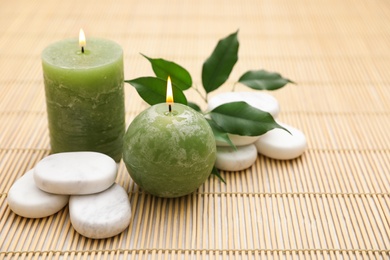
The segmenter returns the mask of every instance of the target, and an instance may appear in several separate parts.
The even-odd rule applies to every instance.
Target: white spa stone
[[[228,171],[238,171],[243,170],[249,167],[254,164],[257,158],[257,151],[255,145],[251,144],[246,146],[238,146],[236,151],[230,147],[217,147],[217,157],[215,167],[221,170]]]
[[[259,136],[242,136],[228,133],[228,135],[233,144],[238,147],[239,146],[244,146],[248,145],[253,144],[258,140]],[[216,140],[216,145],[222,147],[230,147],[230,144],[227,143],[223,141]]]
[[[276,128],[272,130],[261,136],[255,144],[258,152],[259,153],[274,159],[285,160],[293,159],[299,157],[305,150],[307,146],[306,136],[299,130],[289,125],[277,122],[291,132],[291,134],[282,129]]]
[[[207,110],[210,111],[219,106],[223,104],[232,102],[243,101],[256,108],[270,113],[275,119],[278,116],[280,109],[278,101],[272,96],[266,93],[260,92],[224,92],[213,97],[209,100]]]
[[[215,96],[209,100],[207,110],[210,111],[219,106],[223,104],[232,102],[243,101],[256,108],[270,113],[275,119],[278,115],[280,110],[278,101],[272,96],[266,93],[256,92],[225,92]],[[242,146],[252,144],[258,140],[259,136],[243,136],[231,134],[228,134],[233,144],[237,146]],[[229,146],[229,144],[225,142],[216,140],[217,146]]]
[[[51,155],[41,160],[36,166],[34,170],[34,177],[37,187],[47,192],[59,194],[67,194],[71,195],[78,194],[88,194],[100,192],[108,188],[114,183],[117,172],[117,164],[112,158],[104,154],[95,152],[68,152],[64,153],[59,153]]]
[[[131,210],[128,195],[124,189],[119,185],[115,183],[108,189],[99,193],[87,195],[71,195],[69,203],[70,220],[75,230],[82,235],[89,238],[100,239],[114,236],[125,230],[129,225],[131,217]]]
[[[7,200],[9,206],[12,211],[18,215],[29,218],[41,218],[46,217],[52,215],[62,209],[68,202],[70,196],[64,195],[58,195],[45,192],[36,187],[33,176],[33,170],[31,170],[26,173],[14,183],[8,193]]]

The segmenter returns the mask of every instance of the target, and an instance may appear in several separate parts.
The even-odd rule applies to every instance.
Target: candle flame
[[[79,46],[83,48],[84,47],[86,46],[86,40],[85,35],[83,29],[80,29],[79,36]]]
[[[168,76],[167,83],[166,101],[168,104],[172,104],[174,101],[173,97],[172,86],[170,76]]]

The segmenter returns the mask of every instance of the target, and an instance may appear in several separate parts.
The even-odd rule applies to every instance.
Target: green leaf
[[[241,101],[242,102],[237,102],[227,103],[219,106],[212,110],[210,113],[211,118],[215,121],[217,125],[225,131],[229,133],[234,134],[245,136],[258,136],[263,134],[275,128],[280,128],[289,131],[276,123],[271,114],[268,113],[253,107],[246,103]]]
[[[166,102],[166,95],[167,81],[163,79],[152,77],[141,77],[135,79],[129,80],[125,80],[125,82],[130,84],[136,89],[138,93],[144,101],[151,105],[162,103]],[[179,103],[187,105],[187,100],[182,90],[172,83],[173,94],[175,103]]]
[[[191,76],[188,71],[181,66],[174,62],[159,58],[157,59],[150,58],[143,54],[140,54],[150,61],[152,68],[154,72],[157,77],[166,80],[170,75],[172,81],[176,86],[182,90],[188,90],[192,85],[192,80]]]
[[[253,89],[260,90],[275,90],[281,88],[287,84],[288,83],[295,83],[287,78],[283,78],[279,73],[270,72],[263,70],[252,70],[245,73],[239,78],[238,82],[239,82]]]
[[[237,37],[238,31],[220,40],[209,58],[204,62],[202,70],[202,82],[203,86],[207,94],[214,90],[221,86],[228,78],[234,66],[238,59],[238,53],[239,43]]]
[[[202,112],[201,108],[195,103],[191,102],[190,103],[189,101],[187,105],[192,108],[196,111],[198,112]]]
[[[212,130],[216,141],[219,141],[227,143],[235,150],[237,150],[236,146],[233,143],[229,137],[228,133],[218,126],[213,120],[207,119],[206,119],[210,126]]]
[[[218,170],[215,166],[214,166],[212,170],[211,174],[217,176],[220,180],[221,181],[226,184],[225,180],[223,179]]]

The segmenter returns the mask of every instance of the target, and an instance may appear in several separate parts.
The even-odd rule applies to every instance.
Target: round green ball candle
[[[52,44],[43,50],[42,61],[51,148],[53,153],[73,151],[97,151],[111,156],[114,160],[118,161],[122,158],[123,137],[125,129],[124,87],[123,56],[122,48],[116,43],[105,39],[89,39],[85,48],[81,50],[78,39],[67,39]]]
[[[167,104],[161,103],[150,107],[138,115],[129,126],[124,138],[123,159],[132,179],[144,190],[156,196],[170,198],[183,196],[192,193],[201,186],[210,175],[216,159],[216,145],[212,130],[203,116],[191,108],[181,104],[173,104],[171,113]]]

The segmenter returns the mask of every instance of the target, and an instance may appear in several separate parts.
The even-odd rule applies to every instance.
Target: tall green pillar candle
[[[94,151],[107,154],[117,161],[121,160],[122,152],[123,137],[125,130],[124,85],[123,60],[123,52],[121,47],[114,42],[102,39],[87,39],[87,43],[82,52],[78,39],[68,39],[54,43],[46,48],[42,54],[42,60],[51,148],[53,153],[73,151]]]

